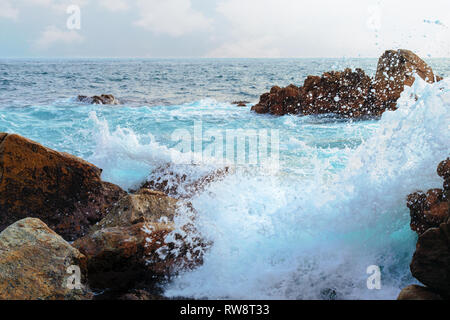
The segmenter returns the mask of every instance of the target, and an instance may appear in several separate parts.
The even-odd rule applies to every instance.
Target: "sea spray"
[[[195,223],[200,235],[214,244],[204,256],[204,264],[195,270],[183,274],[166,287],[166,296],[187,296],[195,298],[268,299],[394,299],[402,287],[413,282],[408,266],[414,249],[416,236],[409,228],[409,215],[405,203],[407,194],[419,188],[426,189],[439,186],[440,181],[435,172],[436,165],[449,154],[450,148],[450,88],[448,79],[432,86],[418,79],[412,88],[407,88],[398,103],[399,110],[384,114],[375,133],[349,156],[346,167],[324,185],[322,174],[328,170],[314,170],[319,175],[313,179],[296,180],[285,176],[272,176],[254,172],[239,171],[209,186],[207,190],[190,199],[197,212]],[[368,290],[366,268],[378,265],[382,272],[382,290]]]

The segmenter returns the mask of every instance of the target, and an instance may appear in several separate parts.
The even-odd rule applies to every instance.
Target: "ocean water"
[[[182,226],[193,221],[199,236],[213,244],[204,254],[204,264],[194,270],[183,272],[164,287],[166,296],[222,299],[395,299],[402,287],[415,282],[408,270],[416,242],[416,236],[409,228],[409,212],[405,204],[407,195],[419,189],[441,187],[442,182],[436,174],[437,164],[450,154],[450,81],[450,59],[433,59],[428,61],[437,73],[447,78],[433,86],[420,81],[403,93],[397,112],[386,112],[380,120],[342,120],[331,115],[302,117],[296,116],[277,117],[250,113],[250,106],[273,85],[301,84],[307,75],[351,67],[360,67],[373,76],[377,61],[372,59],[222,59],[199,60],[0,60],[0,132],[18,133],[54,149],[71,153],[88,160],[103,169],[103,178],[127,189],[136,187],[150,176],[162,175],[158,168],[164,167],[193,181],[227,166],[233,167],[229,173],[187,199],[196,210],[195,218],[184,206],[180,207],[176,220],[180,234]],[[227,130],[247,137],[243,153],[250,153],[252,137],[269,139],[267,151],[279,156],[256,164],[232,162],[235,158],[224,161],[222,152],[208,152],[222,138],[227,142]],[[124,103],[118,106],[89,105],[76,102],[77,94],[91,95],[111,92]],[[367,267],[376,265],[381,269],[381,290],[369,290]],[[230,103],[235,100],[250,101],[247,107],[236,107]]]

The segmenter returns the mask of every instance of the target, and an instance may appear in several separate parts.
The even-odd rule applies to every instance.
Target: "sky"
[[[117,57],[172,58],[190,57],[197,58],[223,58],[378,57],[386,49],[409,49],[424,57],[450,57],[450,0],[444,0],[224,0],[0,0],[0,57]]]

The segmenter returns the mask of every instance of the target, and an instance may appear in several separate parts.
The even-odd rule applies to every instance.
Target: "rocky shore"
[[[69,154],[56,151],[16,134],[0,133],[0,300],[72,300],[117,299],[135,300],[162,299],[160,285],[167,282],[180,271],[197,267],[203,263],[201,252],[210,245],[202,240],[191,236],[194,226],[188,225],[182,230],[175,230],[175,219],[178,209],[189,210],[196,216],[188,197],[202,190],[210,183],[227,175],[233,169],[223,168],[193,181],[188,176],[179,174],[169,166],[158,167],[137,190],[127,191],[101,179],[102,169],[84,160]],[[409,50],[386,51],[379,61],[376,76],[370,79],[362,69],[323,73],[321,77],[309,76],[302,87],[291,85],[285,88],[273,87],[270,92],[262,95],[259,103],[251,109],[258,113],[268,113],[276,115],[333,113],[350,118],[380,115],[387,110],[394,110],[405,85],[412,86],[415,74],[430,83],[441,80],[424,61]],[[409,194],[406,204],[411,213],[411,229],[418,234],[417,248],[411,263],[411,274],[424,285],[410,285],[400,293],[398,300],[429,300],[450,299],[450,157],[438,165],[437,174],[444,179],[443,188]],[[80,96],[78,100],[85,103],[114,104],[119,103],[112,95],[90,97]],[[237,106],[246,106],[247,101],[235,101]]]
[[[407,203],[411,213],[411,229],[419,234],[416,250],[411,263],[411,274],[425,286],[412,285],[402,290],[398,298],[400,300],[446,300],[450,299],[450,157],[439,164],[437,171],[438,175],[444,179],[443,188],[430,190],[427,193],[419,192],[409,195]]]
[[[157,284],[166,281],[179,270],[190,268],[201,263],[201,256],[183,241],[183,237],[173,234],[178,243],[166,243],[165,237],[174,230],[173,220],[177,207],[181,205],[179,201],[160,192],[142,188],[133,194],[127,193],[118,186],[102,181],[100,177],[102,170],[79,158],[52,150],[26,138],[13,134],[0,133],[0,300],[19,299],[118,299],[124,296],[128,299],[158,298]],[[73,272],[67,269],[75,266],[80,272],[81,288],[71,289],[67,284]]]
[[[410,50],[389,50],[382,55],[379,60],[375,77],[371,78],[361,69],[352,70],[348,68],[342,72],[333,71],[325,73],[321,76],[308,76],[304,82],[303,86],[298,87],[292,84],[285,88],[274,86],[269,92],[262,95],[258,104],[252,107],[252,111],[261,114],[267,113],[280,116],[288,114],[310,115],[332,113],[347,118],[378,117],[387,110],[395,110],[397,101],[404,89],[404,85],[411,86],[415,82],[414,73],[430,84],[443,79],[434,74],[433,70],[420,58]]]

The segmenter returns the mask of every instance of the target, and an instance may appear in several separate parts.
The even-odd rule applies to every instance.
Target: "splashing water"
[[[393,299],[403,286],[416,282],[408,271],[417,236],[408,228],[410,220],[405,198],[409,193],[441,186],[442,181],[436,174],[437,164],[449,155],[450,84],[448,79],[433,85],[418,81],[403,93],[398,110],[385,113],[380,121],[371,120],[357,121],[336,119],[331,116],[292,116],[276,117],[251,113],[248,107],[240,108],[211,99],[178,105],[163,106],[139,100],[147,91],[139,89],[135,96],[129,97],[131,103],[116,107],[84,105],[63,98],[50,104],[55,95],[54,91],[36,89],[27,83],[34,95],[30,98],[20,85],[20,81],[0,99],[0,131],[18,133],[54,149],[71,153],[86,159],[103,169],[103,179],[117,184],[126,189],[138,187],[154,169],[168,165],[176,174],[185,174],[192,182],[224,166],[211,159],[201,165],[188,165],[191,154],[174,153],[175,142],[170,138],[173,131],[180,128],[191,130],[195,120],[202,120],[204,129],[264,129],[280,131],[280,170],[240,166],[189,199],[196,211],[194,223],[199,236],[213,244],[205,253],[203,265],[192,271],[183,273],[165,287],[167,297],[254,299]],[[257,94],[275,82],[288,84],[291,79],[283,74],[293,65],[282,62],[287,67],[279,74],[284,78],[268,79],[264,87],[252,88],[251,95],[233,95],[234,99],[257,99]],[[366,269],[372,265],[380,266],[382,273],[382,290],[368,290]],[[73,89],[73,79],[63,79],[69,89],[60,96],[66,97],[88,89],[96,72],[86,72],[79,76],[87,84]],[[175,221],[179,228],[192,221],[191,211],[180,209]],[[122,93],[130,91],[136,84],[127,82]],[[305,69],[304,74],[320,74],[318,70]],[[266,63],[259,73],[263,78],[267,75]],[[231,81],[230,88],[247,87]],[[204,92],[195,92],[187,99],[202,96]],[[14,63],[6,72],[11,75],[16,69]],[[39,100],[35,96],[48,91],[48,95]],[[249,77],[248,83],[258,82],[259,78]],[[29,99],[40,105],[29,106]],[[228,68],[234,77],[235,66]],[[121,63],[110,68],[112,73]],[[17,101],[8,106],[4,101]],[[113,82],[121,88],[122,82]],[[168,103],[179,100],[172,97]],[[326,64],[321,71],[330,69]],[[32,68],[42,69],[40,64]],[[101,86],[89,90],[100,90]]]
[[[450,154],[450,82],[446,80],[431,86],[420,80],[402,94],[398,111],[384,113],[375,134],[350,154],[345,168],[324,180],[324,168],[316,169],[314,177],[306,179],[290,178],[284,175],[274,176],[251,172],[239,171],[212,185],[204,192],[191,200],[198,213],[195,223],[201,235],[214,243],[204,258],[204,264],[197,269],[183,274],[167,287],[166,296],[187,296],[196,298],[271,299],[391,299],[396,297],[403,286],[414,282],[409,271],[409,263],[415,247],[416,236],[409,228],[409,216],[404,197],[418,188],[426,189],[440,186],[441,182],[436,173],[437,164]],[[367,289],[367,268],[372,265],[380,266],[382,273],[382,290]]]

